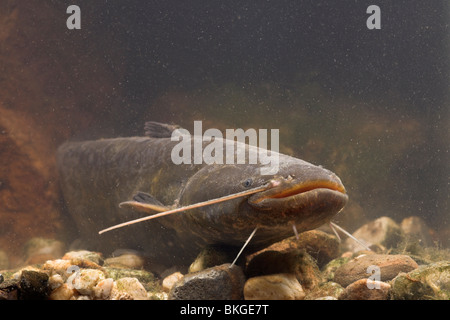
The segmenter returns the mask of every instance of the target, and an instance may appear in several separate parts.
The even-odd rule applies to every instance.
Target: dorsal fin
[[[144,128],[145,132],[145,136],[153,138],[170,138],[172,134],[172,132],[176,130],[177,129],[181,129],[181,127],[177,125],[168,124],[151,121],[149,121],[145,123]]]

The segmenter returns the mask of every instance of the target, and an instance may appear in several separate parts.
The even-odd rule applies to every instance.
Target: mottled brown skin
[[[260,164],[218,165],[175,165],[171,159],[171,150],[178,142],[166,138],[132,137],[70,143],[66,143],[59,148],[57,155],[62,191],[67,208],[82,239],[87,240],[92,249],[110,252],[120,248],[131,248],[141,250],[155,262],[163,264],[188,264],[206,244],[241,247],[256,226],[258,230],[250,243],[250,248],[258,249],[292,235],[292,223],[296,224],[298,232],[314,229],[327,222],[342,209],[348,198],[339,178],[332,172],[299,159],[280,154],[278,174],[271,176],[260,175]],[[266,184],[273,179],[281,181],[277,187],[260,193],[148,221],[98,235],[99,230],[146,215],[127,208],[119,208],[119,203],[129,200],[139,191],[150,194],[166,206],[182,206],[231,194]],[[307,188],[301,187],[309,183]]]

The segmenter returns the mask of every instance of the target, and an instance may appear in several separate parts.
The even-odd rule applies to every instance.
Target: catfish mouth
[[[255,207],[260,208],[276,206],[276,204],[280,205],[282,203],[294,203],[300,206],[310,203],[316,198],[322,200],[328,196],[336,201],[342,202],[342,208],[347,201],[348,197],[344,186],[339,181],[326,180],[296,181],[292,178],[288,177],[288,178],[277,181],[274,187],[262,192],[260,192],[252,196],[248,200],[249,204]]]

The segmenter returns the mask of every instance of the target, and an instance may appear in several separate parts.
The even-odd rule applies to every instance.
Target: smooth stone
[[[283,273],[291,273],[296,275],[297,279],[300,283],[305,291],[307,291],[313,288],[323,281],[323,277],[314,258],[311,257],[305,250],[293,249],[283,250],[281,252],[273,250],[264,250],[252,256],[248,263],[247,262],[246,274],[248,278],[264,275]]]
[[[94,298],[97,299],[105,300],[109,298],[113,288],[114,282],[115,281],[111,278],[107,278],[98,282],[94,288],[93,291]]]
[[[450,300],[450,261],[442,261],[423,266],[422,266],[408,273],[401,273],[391,281],[391,299],[396,300]]]
[[[354,282],[347,286],[338,298],[340,300],[388,300],[389,296],[389,291],[391,287],[389,284],[381,281],[374,281],[366,279],[361,279]]]
[[[104,261],[101,254],[97,252],[90,251],[84,250],[78,250],[76,251],[70,251],[66,253],[65,254],[61,259],[65,260],[88,261],[92,262],[98,265],[103,265]]]
[[[73,287],[66,283],[65,283],[60,286],[52,291],[49,296],[50,301],[51,300],[70,300],[78,295],[76,291]]]
[[[213,267],[195,273],[187,274],[173,286],[169,294],[169,300],[239,300],[243,298],[243,289],[245,282],[245,277],[243,271],[239,266],[227,264]]]
[[[147,292],[142,284],[136,278],[126,277],[127,278],[122,278],[115,281],[110,295],[110,300],[148,300]]]
[[[339,267],[335,272],[333,281],[334,281],[345,287],[354,282],[361,279],[366,279],[370,277],[373,280],[388,281],[392,279],[401,272],[408,272],[419,267],[416,262],[410,257],[406,255],[392,255],[370,254],[360,256]],[[379,270],[379,279],[374,278],[377,267]],[[369,274],[368,271],[369,266],[371,270]]]
[[[255,256],[267,251],[275,251],[281,253],[285,253],[297,250],[304,250],[316,260],[319,267],[321,267],[330,261],[338,257],[339,255],[339,242],[336,237],[320,230],[311,230],[299,234],[298,239],[294,236],[273,244],[268,247],[250,255],[247,258],[247,262]]]
[[[254,277],[247,280],[244,287],[244,300],[302,300],[305,296],[305,292],[294,274],[275,274],[263,276]]]
[[[176,272],[164,278],[162,282],[162,287],[163,291],[167,292],[171,292],[170,291],[177,281],[181,280],[183,278],[183,274],[180,273],[180,272]]]
[[[323,296],[325,297],[321,297],[314,299],[317,300],[339,300],[335,297],[331,296]]]
[[[141,256],[134,254],[126,254],[115,257],[113,257],[105,259],[104,264],[105,267],[121,268],[130,269],[141,269],[144,267],[145,261]]]
[[[392,219],[388,217],[381,217],[364,225],[355,231],[352,235],[369,247],[373,245],[380,245],[389,248],[395,247],[404,239],[404,235],[399,225]],[[346,238],[345,245],[348,251],[355,252],[366,249],[350,238]]]

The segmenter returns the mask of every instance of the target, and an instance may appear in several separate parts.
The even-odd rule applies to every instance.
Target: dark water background
[[[40,112],[55,114],[53,122],[65,124],[64,139],[94,139],[104,137],[142,135],[144,122],[149,120],[177,123],[190,130],[194,120],[204,120],[203,128],[279,128],[281,151],[329,168],[341,177],[348,190],[351,200],[341,219],[353,229],[370,219],[385,215],[399,221],[406,216],[419,215],[435,229],[449,228],[450,119],[449,102],[450,5],[448,1],[322,1],[133,1],[29,1],[35,6],[24,26],[24,36],[44,24],[47,28],[33,34],[24,49],[33,57],[44,57],[48,59],[42,70],[52,79],[42,97],[49,104]],[[66,7],[76,3],[81,9],[81,30],[66,30]],[[381,30],[368,30],[366,8],[374,3],[381,8]],[[40,126],[46,126],[47,117],[39,115],[35,116]]]
[[[223,128],[281,128],[280,144],[290,149],[293,154],[324,165],[339,172],[344,182],[351,183],[349,192],[371,216],[384,215],[397,216],[420,215],[433,225],[448,221],[449,145],[449,35],[449,4],[444,1],[371,1],[147,1],[108,1],[84,6],[82,1],[83,29],[72,33],[68,37],[83,37],[89,46],[95,47],[112,70],[117,71],[116,84],[120,93],[110,101],[110,109],[98,111],[105,118],[102,125],[112,128],[112,135],[142,134],[142,121],[149,120],[177,122],[190,130],[193,120],[210,120],[209,126]],[[368,30],[366,26],[366,9],[371,4],[380,5],[383,24],[381,30]]]

